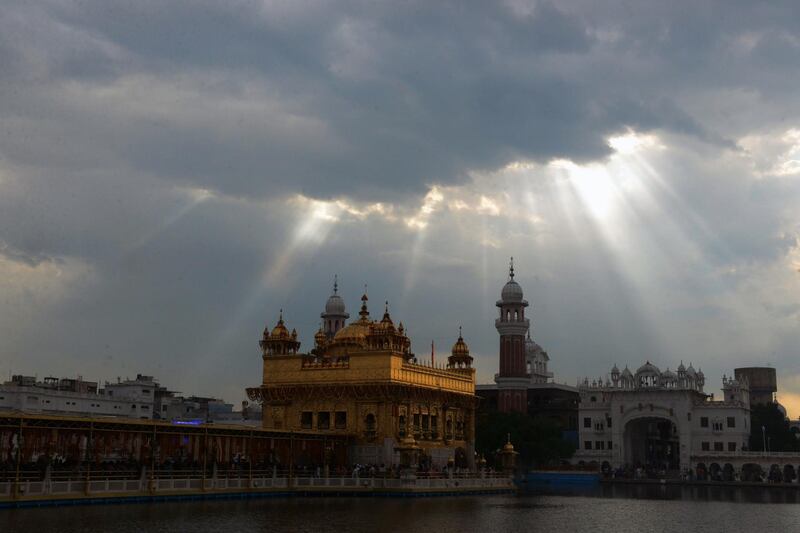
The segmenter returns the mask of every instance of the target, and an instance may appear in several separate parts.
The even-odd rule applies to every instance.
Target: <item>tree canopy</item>
[[[751,434],[749,440],[749,450],[754,451],[764,451],[765,440],[769,451],[779,452],[788,451],[800,451],[800,440],[797,439],[796,432],[791,429],[785,416],[779,409],[777,404],[770,403],[753,406],[751,410]]]
[[[499,463],[495,462],[496,453],[503,447],[509,437],[519,455],[517,465],[527,468],[556,464],[572,456],[575,450],[573,445],[562,438],[561,428],[555,421],[542,417],[531,417],[526,414],[518,413],[480,412],[477,417],[476,434],[476,451],[484,456],[489,464],[499,468]]]

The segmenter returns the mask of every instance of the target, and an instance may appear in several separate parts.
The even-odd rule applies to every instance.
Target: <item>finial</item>
[[[386,300],[385,303],[385,313],[389,314],[388,313],[388,300]]]
[[[510,279],[513,280],[514,278],[514,272],[513,255],[510,259],[510,267],[509,271]]]
[[[462,337],[462,327],[460,324],[459,329],[459,339],[463,338]]]
[[[334,294],[337,294],[338,292],[338,276],[336,273],[334,276]]]
[[[279,311],[279,322],[283,323],[283,318],[282,314],[283,312],[282,307]]]
[[[510,443],[510,433],[511,432],[507,433],[507,443],[511,444]]]

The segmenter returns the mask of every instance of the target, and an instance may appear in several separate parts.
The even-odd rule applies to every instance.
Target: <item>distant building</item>
[[[0,386],[0,411],[17,411],[29,413],[76,415],[90,417],[103,417],[108,416],[143,419],[182,420],[202,420],[202,422],[247,423],[247,413],[233,411],[233,405],[220,399],[194,396],[182,397],[162,386],[151,376],[138,374],[135,379],[119,379],[115,382],[107,382],[100,389],[97,382],[68,378],[47,377],[40,381],[36,377],[16,375],[9,381]],[[247,412],[252,416],[259,416],[251,407]]]
[[[714,453],[734,455],[746,449],[750,433],[750,401],[748,381],[722,376],[724,399],[717,401],[703,391],[705,380],[703,373],[681,363],[676,372],[660,370],[648,361],[633,374],[627,367],[620,372],[616,365],[612,368],[609,379],[584,380],[579,386],[580,398],[580,447],[573,461],[595,462],[608,468],[639,467],[672,470],[692,468],[694,458]]]
[[[137,376],[137,380],[128,380],[114,384],[106,383],[106,389],[98,389],[98,383],[81,379],[47,377],[38,382],[35,377],[18,375],[0,386],[0,410],[50,414],[67,414],[89,416],[111,416],[149,419],[153,417],[156,384],[148,376]]]
[[[776,397],[777,389],[777,381],[775,368],[767,367],[743,367],[734,369],[735,379],[742,381],[744,378],[748,381],[750,389],[750,400],[752,406],[773,403],[777,403]]]

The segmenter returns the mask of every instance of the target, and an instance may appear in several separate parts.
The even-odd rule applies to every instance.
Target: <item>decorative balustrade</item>
[[[331,491],[348,490],[369,492],[385,490],[436,491],[440,490],[459,491],[510,490],[514,488],[511,478],[505,475],[485,473],[481,475],[474,473],[466,473],[449,475],[433,474],[421,474],[414,479],[391,477],[360,477],[356,475],[344,477],[295,477],[271,475],[264,471],[240,477],[220,477],[204,478],[195,476],[170,478],[151,477],[145,474],[138,479],[53,479],[21,481],[15,488],[15,481],[0,481],[0,502],[17,500],[51,498],[56,499],[94,497],[128,497],[170,494],[189,494],[223,492],[301,492],[309,490]]]

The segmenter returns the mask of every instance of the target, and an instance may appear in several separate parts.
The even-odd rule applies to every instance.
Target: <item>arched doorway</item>
[[[635,468],[641,467],[647,470],[664,471],[680,469],[679,437],[676,425],[670,419],[658,417],[646,417],[633,419],[625,425],[624,438],[625,463]]]
[[[702,481],[706,480],[707,476],[707,468],[705,464],[701,462],[696,465],[696,479],[700,481]]]
[[[742,481],[755,482],[761,481],[762,473],[762,467],[758,464],[752,463],[748,463],[742,466]]]
[[[731,463],[726,463],[723,467],[722,473],[722,477],[723,481],[731,482],[729,481],[735,481],[735,469]]]

